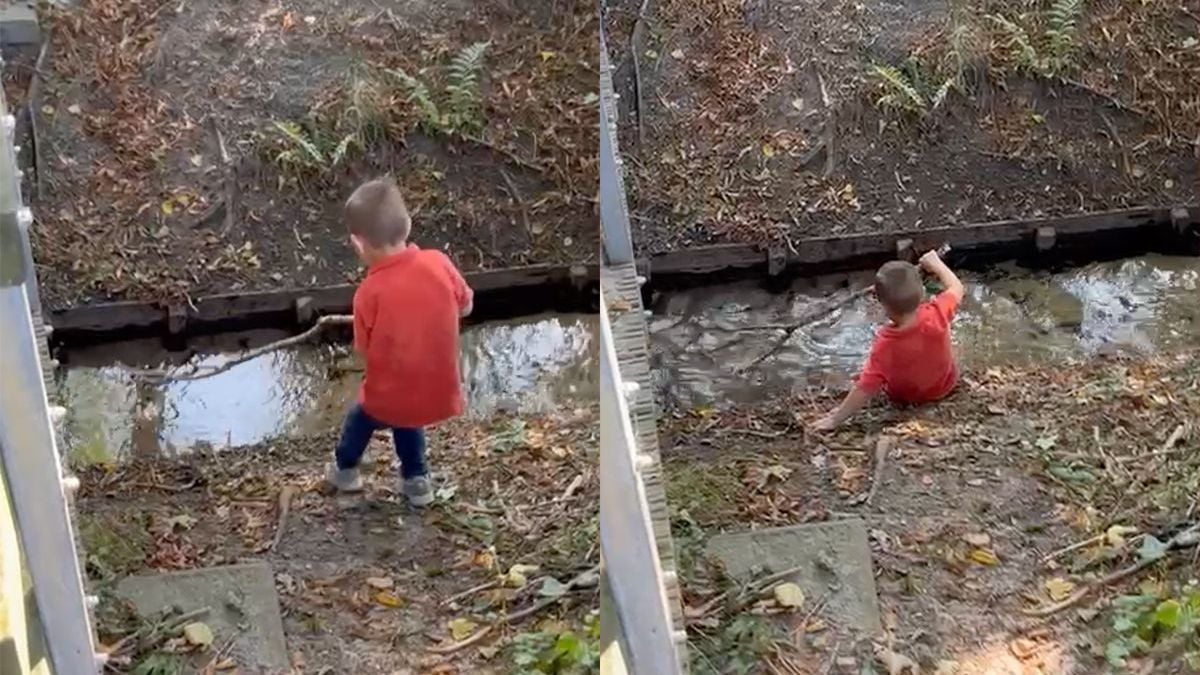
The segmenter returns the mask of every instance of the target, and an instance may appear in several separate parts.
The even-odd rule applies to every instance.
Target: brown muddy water
[[[677,292],[655,299],[651,330],[656,383],[660,397],[669,406],[689,407],[751,402],[765,395],[849,385],[865,357],[876,330],[885,320],[877,302],[867,295],[841,305],[797,330],[773,357],[754,363],[784,337],[783,327],[811,314],[832,296],[843,298],[871,283],[871,273],[799,280],[787,293],[772,294],[751,283]],[[1006,363],[1065,365],[1108,351],[1146,352],[1200,342],[1200,257],[1145,256],[1052,273],[1003,266],[982,274],[963,273],[968,292],[952,330],[956,353],[966,371]]]
[[[181,367],[194,364],[217,365],[247,345],[264,344],[284,336],[279,332],[263,331],[198,340],[188,346],[195,353],[184,358],[165,352],[157,340],[136,341],[71,351],[56,378],[56,398],[68,411],[62,429],[68,455],[77,463],[113,462],[146,455],[185,453],[195,448],[240,446],[286,435],[302,435],[337,429],[348,405],[355,399],[362,369],[346,345],[333,343],[311,344],[263,355],[210,378],[154,385],[136,381],[120,364],[155,366],[165,362]],[[595,401],[598,387],[598,319],[593,315],[543,315],[515,321],[480,324],[463,331],[461,367],[470,416],[485,417],[501,411],[536,413],[556,406]]]

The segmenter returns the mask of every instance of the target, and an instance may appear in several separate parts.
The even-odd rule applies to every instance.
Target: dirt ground
[[[946,226],[961,223],[1058,215],[1137,206],[1195,203],[1200,199],[1200,3],[1196,0],[1017,2],[1013,0],[906,0],[894,3],[774,0],[650,0],[638,29],[640,1],[611,0],[603,17],[621,108],[620,142],[629,162],[628,181],[636,242],[649,253],[717,242],[787,242],[802,237]],[[892,66],[919,102],[881,78],[876,66]],[[1050,13],[1059,6],[1078,7],[1073,24],[1054,24]],[[1002,21],[1018,27],[1031,50],[1021,53]]]
[[[1127,661],[1116,673],[1186,673],[1200,667],[1200,621],[1172,631],[1144,623],[1147,613],[1174,601],[1200,610],[1200,552],[1193,544],[1042,619],[1027,614],[1068,598],[1109,573],[1155,556],[1155,545],[1200,522],[1200,352],[1193,350],[1144,360],[1102,359],[1065,368],[998,368],[966,373],[959,391],[938,406],[904,411],[876,405],[861,419],[830,435],[812,436],[803,427],[835,402],[828,396],[770,400],[746,408],[677,410],[662,427],[663,454],[692,635],[695,672],[845,673],[906,673],[873,656],[874,650],[897,666],[913,660],[924,672],[942,675],[1108,673],[1114,659]],[[764,620],[770,605],[704,607],[729,583],[703,553],[704,542],[714,533],[847,517],[863,517],[869,532],[886,640],[872,647],[824,618],[814,597],[792,614]],[[1127,655],[1133,625],[1150,648]],[[879,443],[886,453],[875,485]],[[1135,532],[1153,534],[1155,542],[1135,538]],[[1142,614],[1131,615],[1126,608],[1139,602]],[[1064,553],[1063,547],[1081,541],[1088,544]]]
[[[356,183],[388,171],[398,177],[414,215],[414,241],[446,250],[466,270],[585,260],[596,257],[596,20],[593,5],[575,0],[316,2],[309,0],[81,0],[75,9],[46,11],[41,20],[51,39],[37,72],[34,140],[29,138],[37,255],[46,299],[55,307],[114,299],[182,298],[217,292],[346,282],[360,273],[340,224],[339,207]],[[453,126],[450,62],[466,45],[487,42],[478,79],[480,126]],[[26,102],[35,61],[29,56],[6,70],[6,90],[14,109]],[[395,70],[422,81],[439,112],[431,124]],[[277,124],[299,124],[305,143],[286,136]]]
[[[497,418],[486,424],[454,423],[431,435],[430,462],[437,484],[437,503],[426,510],[415,510],[394,492],[396,469],[390,444],[378,436],[364,470],[368,490],[361,496],[332,495],[322,483],[323,469],[336,438],[322,437],[279,441],[209,456],[89,470],[77,508],[89,575],[105,599],[98,613],[101,639],[114,646],[137,625],[106,592],[109,583],[128,574],[187,569],[260,558],[273,565],[294,673],[506,673],[556,658],[560,666],[593,667],[598,656],[598,579],[586,573],[598,563],[598,481],[594,467],[596,408],[565,411],[533,419]],[[177,638],[131,653],[128,642],[112,656],[119,672],[201,672],[196,666],[220,661],[211,650],[191,655]],[[513,617],[541,602],[545,605],[469,646],[442,655],[431,650],[464,640],[505,616]],[[138,671],[147,662],[181,650],[193,666],[184,670]],[[293,495],[278,547],[269,548],[279,523],[279,497],[285,489]],[[583,574],[583,583],[573,590],[560,587]]]

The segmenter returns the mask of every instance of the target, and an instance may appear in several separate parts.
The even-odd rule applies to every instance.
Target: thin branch
[[[198,365],[188,372],[176,373],[160,369],[144,369],[124,368],[132,377],[155,382],[180,381],[191,381],[214,376],[262,355],[305,342],[329,326],[340,325],[350,325],[354,322],[352,315],[327,315],[319,318],[314,325],[302,333],[245,351],[237,357],[216,366],[204,369]]]

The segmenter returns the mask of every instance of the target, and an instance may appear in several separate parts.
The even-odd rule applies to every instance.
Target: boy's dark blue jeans
[[[342,435],[335,452],[337,468],[341,470],[354,468],[358,466],[374,432],[381,429],[391,428],[397,455],[400,461],[402,477],[406,479],[427,475],[425,459],[426,443],[424,429],[401,428],[391,427],[372,418],[365,412],[360,404],[355,404],[347,414],[343,427]]]

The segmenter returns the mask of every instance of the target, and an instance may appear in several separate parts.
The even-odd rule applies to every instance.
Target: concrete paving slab
[[[235,636],[230,655],[245,672],[272,673],[287,672],[290,667],[273,570],[266,561],[126,578],[118,583],[117,593],[132,603],[140,615],[151,615],[166,608],[176,607],[185,612],[207,607],[211,612],[201,620],[213,630],[216,645],[224,645],[229,638]]]
[[[24,46],[40,44],[41,34],[34,3],[22,0],[10,3],[0,1],[0,46]]]
[[[866,528],[860,519],[833,521],[712,536],[707,547],[708,554],[722,562],[730,576],[739,579],[748,579],[758,571],[775,573],[794,567],[801,567],[790,580],[800,586],[806,595],[805,609],[825,596],[827,605],[820,615],[833,622],[871,635],[881,631],[880,616]]]

